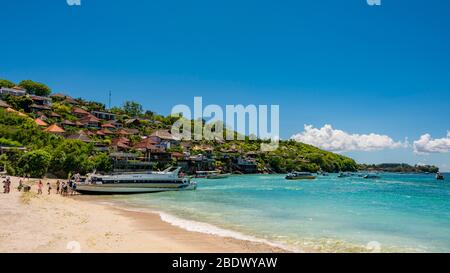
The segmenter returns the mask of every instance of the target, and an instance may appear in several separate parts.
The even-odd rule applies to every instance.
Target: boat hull
[[[195,183],[183,184],[175,184],[173,185],[158,185],[152,184],[148,185],[142,184],[103,184],[97,185],[93,184],[87,185],[79,185],[76,190],[78,193],[88,195],[123,195],[136,194],[153,193],[171,191],[181,191],[196,190],[197,186]]]
[[[209,175],[205,178],[210,179],[225,179],[230,177],[232,175],[228,174],[221,174],[217,175]]]
[[[314,180],[317,178],[314,176],[307,176],[303,177],[286,177],[286,180]]]

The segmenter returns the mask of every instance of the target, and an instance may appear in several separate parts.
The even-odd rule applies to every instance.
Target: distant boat
[[[285,178],[288,180],[312,180],[316,179],[316,176],[308,172],[291,172],[293,173],[289,173]]]
[[[210,175],[218,174],[221,172],[219,171],[197,171],[195,177],[198,178],[206,178]]]
[[[443,174],[439,172],[436,174],[436,179],[439,180],[445,180],[445,178]]]
[[[129,194],[146,193],[170,191],[196,190],[197,184],[191,181],[191,179],[180,174],[181,168],[169,168],[162,172],[129,173],[108,175],[100,175],[92,174],[88,176],[86,183],[77,184],[76,191],[82,194],[102,195],[109,194]]]
[[[229,173],[222,174],[220,173],[213,173],[215,174],[210,174],[205,178],[210,179],[224,179],[228,178],[233,174]]]
[[[340,174],[339,172],[338,178],[343,178],[353,176],[351,174],[347,173],[345,173],[341,172]]]
[[[381,177],[375,174],[368,174],[362,177],[365,179],[380,179]]]

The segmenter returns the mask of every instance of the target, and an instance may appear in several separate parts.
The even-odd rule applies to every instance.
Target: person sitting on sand
[[[50,182],[47,183],[48,195],[52,194],[51,193],[51,189],[52,189]]]
[[[60,182],[61,181],[57,180],[56,185],[56,193],[59,194],[60,194]]]
[[[38,184],[38,194],[41,195],[42,195],[43,184],[41,180],[40,180]]]

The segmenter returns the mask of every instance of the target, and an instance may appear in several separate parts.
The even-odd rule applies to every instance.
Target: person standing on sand
[[[19,183],[18,188],[17,188],[20,193],[23,188],[23,180],[21,179],[20,178]]]
[[[1,183],[3,183],[3,189],[4,189],[3,193],[6,194],[7,192],[6,188],[7,190],[7,181],[5,180]]]
[[[76,194],[77,184],[76,182],[73,182],[72,187],[72,195],[75,195]]]
[[[6,191],[9,195],[10,191],[11,183],[10,177],[7,177],[6,183],[7,189],[6,187]]]
[[[47,183],[48,195],[52,194],[51,193],[51,189],[52,189],[50,182]]]
[[[61,192],[63,196],[67,196],[67,184],[68,183],[64,182],[63,181],[62,186]]]
[[[59,194],[60,194],[60,182],[61,181],[57,180],[56,185],[56,193]]]
[[[42,195],[43,184],[41,180],[40,180],[38,184],[38,194],[41,195]]]

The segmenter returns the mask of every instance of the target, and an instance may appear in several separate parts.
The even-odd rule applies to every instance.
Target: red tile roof
[[[44,130],[45,132],[54,133],[63,133],[66,131],[57,125],[55,124],[53,124],[49,126],[49,127]]]
[[[171,156],[175,158],[182,158],[185,156],[181,153],[177,152],[173,152],[172,154],[171,152]]]
[[[157,137],[164,140],[176,140],[168,130],[157,130],[150,136],[155,137]]]
[[[81,120],[79,120],[83,123],[90,123],[88,122],[96,123],[101,122],[99,121],[101,120],[96,117],[88,113],[88,115]]]
[[[126,131],[127,130],[122,129],[118,131],[117,130],[116,134],[121,135],[129,135],[131,134]]]
[[[0,100],[0,107],[5,108],[7,108],[12,107],[4,101],[2,100]]]
[[[11,108],[7,108],[6,111],[12,113],[16,114],[22,117],[28,117],[27,115],[21,112],[15,110]]]
[[[160,149],[155,146],[156,142],[149,138],[145,138],[147,139],[144,139],[140,142],[134,146],[135,148],[140,149],[155,150],[157,150]]]
[[[102,124],[101,127],[106,128],[116,128],[113,124],[109,123],[105,123],[107,124]]]
[[[62,116],[54,112],[51,112],[50,115],[50,117],[58,117],[58,118]]]
[[[40,126],[44,127],[48,126],[48,124],[39,118],[37,118],[34,120],[37,125]]]
[[[73,107],[72,112],[73,113],[83,115],[92,115],[89,112],[81,108],[77,107]]]
[[[107,129],[103,129],[98,132],[101,132],[105,135],[109,135],[114,134],[114,133]]]

